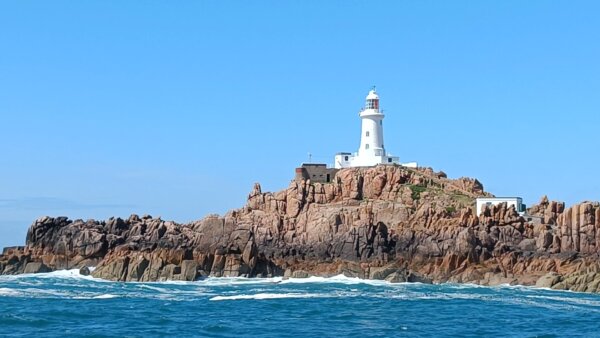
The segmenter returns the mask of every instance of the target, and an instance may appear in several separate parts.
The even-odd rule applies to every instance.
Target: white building
[[[476,206],[477,216],[481,215],[485,205],[491,206],[489,205],[498,205],[502,203],[507,203],[507,207],[514,206],[516,211],[522,216],[526,214],[526,205],[522,203],[522,198],[518,197],[496,197],[492,198],[476,198]]]
[[[353,154],[349,153],[340,153],[336,154],[334,162],[334,167],[338,169],[350,167],[356,167],[375,166],[379,164],[400,164],[399,157],[390,154],[386,152],[383,139],[383,124],[384,114],[380,110],[379,101],[379,97],[374,88],[369,93],[366,98],[366,105],[359,113],[362,122],[360,147],[357,152]],[[418,163],[408,163],[404,166],[416,167]]]

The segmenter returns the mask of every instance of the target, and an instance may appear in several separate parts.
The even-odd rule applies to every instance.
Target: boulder
[[[79,274],[85,276],[87,276],[91,274],[90,269],[86,266],[84,266],[79,269]]]
[[[134,260],[129,263],[127,271],[126,281],[140,281],[144,273],[150,262],[146,257],[142,256]]]
[[[296,270],[298,271],[294,271],[291,276],[293,278],[307,278],[311,276],[310,273],[307,272],[302,270]]]
[[[181,264],[181,280],[189,281],[193,281],[197,279],[198,275],[198,266],[199,268],[198,262],[197,262],[193,260],[184,260]]]
[[[400,283],[407,282],[407,278],[405,274],[397,271],[390,274],[385,277],[385,281],[387,281],[391,283]]]
[[[39,262],[31,262],[26,265],[23,273],[30,274],[51,272],[52,270],[47,266],[43,263]]]
[[[181,273],[181,267],[174,264],[166,264],[161,271],[159,279],[160,281],[173,280],[177,280],[181,279],[179,277]]]
[[[386,280],[388,276],[397,272],[398,272],[398,268],[391,266],[393,267],[388,267],[372,268],[370,269],[369,278],[369,279],[380,280]]]
[[[562,281],[563,277],[559,274],[554,272],[549,272],[538,279],[535,285],[536,287],[545,288],[551,288]]]
[[[528,239],[523,239],[518,245],[520,250],[525,251],[536,251],[537,247],[537,243],[536,239],[530,238],[526,238]]]
[[[432,279],[417,273],[410,271],[406,277],[405,277],[407,282],[414,283],[432,284],[433,283]]]
[[[164,265],[163,259],[159,257],[152,257],[149,264],[139,280],[143,282],[156,281],[161,279],[161,271]]]
[[[92,273],[92,276],[98,278],[116,281],[125,281],[128,275],[128,268],[130,257],[117,257],[107,261],[102,262]]]

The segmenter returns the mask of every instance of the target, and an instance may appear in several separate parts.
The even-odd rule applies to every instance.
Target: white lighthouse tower
[[[366,166],[380,164],[379,157],[384,156],[385,152],[383,141],[383,126],[382,126],[384,115],[379,109],[379,97],[374,89],[369,92],[366,98],[366,104],[364,109],[359,114],[362,121],[361,140],[358,152],[358,156]]]
[[[379,97],[374,87],[368,94],[366,98],[366,105],[359,113],[362,122],[360,146],[357,152],[353,154],[349,153],[338,153],[335,157],[335,168],[357,167],[374,166],[380,164],[399,164],[399,158],[387,153],[385,149],[383,138],[383,123],[384,115],[380,109],[379,101]]]

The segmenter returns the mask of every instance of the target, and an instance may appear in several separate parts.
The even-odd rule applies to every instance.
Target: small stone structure
[[[295,169],[295,180],[297,181],[310,180],[315,183],[327,183],[332,182],[335,175],[339,170],[334,168],[328,168],[326,164],[312,163],[303,163],[301,166]]]

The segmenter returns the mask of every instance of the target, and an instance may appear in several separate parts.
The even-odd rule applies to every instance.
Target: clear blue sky
[[[311,151],[315,160],[330,163],[337,151],[357,151],[360,123],[357,114],[371,85],[377,85],[385,115],[385,147],[404,161],[413,161],[447,172],[450,177],[468,176],[480,178],[487,190],[497,195],[520,195],[531,205],[543,195],[572,204],[584,200],[599,200],[600,54],[600,1],[145,1],[7,1],[0,3],[0,246],[23,243],[28,224],[41,215],[67,215],[73,218],[102,218],[144,213],[184,222],[242,206],[254,182],[262,182],[264,191],[286,188],[295,168]]]

